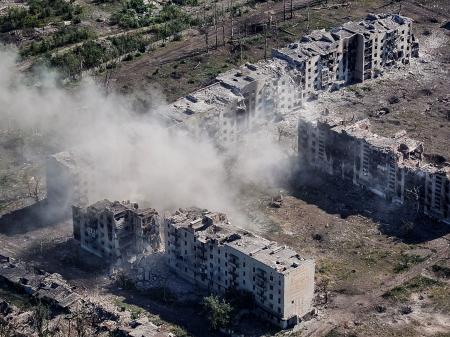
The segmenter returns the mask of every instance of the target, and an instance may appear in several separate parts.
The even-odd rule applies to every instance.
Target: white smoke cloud
[[[266,137],[251,138],[237,153],[232,176],[226,168],[225,160],[210,141],[195,139],[175,128],[168,128],[154,116],[165,114],[167,106],[163,99],[156,94],[151,98],[151,109],[144,113],[133,112],[131,101],[126,97],[115,94],[105,95],[104,91],[90,79],[85,79],[77,88],[68,90],[59,86],[55,76],[48,71],[44,71],[38,86],[26,84],[27,79],[15,69],[16,51],[0,50],[0,119],[2,124],[43,134],[60,150],[75,148],[83,155],[94,160],[94,166],[83,173],[90,186],[90,201],[106,198],[113,200],[145,200],[153,207],[160,209],[195,206],[229,212],[235,208],[237,192],[242,183],[273,184],[276,172],[286,166],[287,158],[280,147]]]

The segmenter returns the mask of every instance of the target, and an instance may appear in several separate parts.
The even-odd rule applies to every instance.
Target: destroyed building
[[[294,68],[299,70],[302,81],[302,88],[307,95],[327,90],[332,90],[380,76],[384,69],[399,63],[408,64],[411,57],[418,57],[418,45],[412,32],[412,20],[399,15],[377,15],[369,14],[366,19],[358,23],[354,22],[347,22],[343,26],[332,29],[328,32],[324,30],[317,30],[282,49],[273,51],[274,56],[285,60]]]
[[[382,75],[383,69],[388,69],[397,64],[408,64],[411,58],[418,56],[418,44],[412,33],[412,20],[399,15],[371,15],[361,22],[349,22],[328,32],[324,30],[317,30],[282,49],[273,49],[272,54],[273,58],[253,64],[247,64],[219,75],[216,82],[179,99],[170,105],[163,117],[170,125],[184,129],[198,137],[207,136],[214,140],[219,147],[225,148],[238,144],[247,133],[267,123],[281,121],[286,113],[297,113],[301,116],[306,113],[302,109],[304,97],[312,97],[323,91],[336,89]],[[50,157],[47,163],[47,195],[48,201],[66,208],[76,204],[84,206],[88,204],[88,189],[93,189],[82,178],[80,167],[89,168],[89,159],[78,156],[75,151],[57,153]]]
[[[350,181],[392,202],[412,206],[411,209],[427,215],[438,220],[450,223],[450,165],[446,163],[432,163],[425,157],[423,144],[406,136],[405,132],[399,132],[390,138],[377,135],[370,131],[370,122],[366,119],[355,122],[348,122],[341,116],[335,114],[321,117],[313,121],[301,119],[299,123],[298,142],[299,156],[302,163],[331,175]]]
[[[313,260],[303,258],[290,248],[262,238],[247,231],[231,225],[223,214],[193,208],[185,210],[180,210],[165,220],[166,240],[166,250],[169,265],[177,274],[191,282],[216,293],[222,294],[229,290],[243,291],[252,294],[261,317],[274,323],[283,328],[296,324],[300,318],[310,311],[314,292],[314,273],[315,265]]]
[[[77,293],[75,287],[70,286],[61,275],[48,273],[27,263],[5,256],[0,255],[0,289],[12,295],[6,297],[6,300],[0,300],[0,335],[4,334],[9,336],[7,327],[14,331],[14,336],[38,336],[38,329],[33,318],[36,314],[33,305],[44,304],[49,311],[46,320],[47,335],[73,336],[78,335],[92,336],[155,337],[171,337],[171,333],[163,331],[145,316],[136,319],[127,315],[126,311],[119,311],[114,308],[85,295]],[[83,328],[78,330],[73,322],[74,317],[85,317],[80,322]],[[16,307],[16,303],[22,303],[19,299],[26,299],[27,303]],[[13,300],[8,303],[9,299]]]
[[[21,293],[28,295],[37,301],[41,301],[51,306],[54,310],[65,311],[69,310],[80,301],[79,295],[74,292],[69,284],[58,274],[51,274],[34,267],[29,266],[24,263],[8,257],[0,256],[0,287],[9,287]]]
[[[411,57],[418,57],[418,44],[412,32],[412,20],[399,15],[378,15],[370,14],[362,22],[347,22],[343,26],[329,30],[316,30],[283,48],[272,50],[272,59],[252,64],[248,63],[236,69],[232,69],[216,77],[217,82],[210,86],[199,90],[174,102],[169,109],[168,118],[187,127],[197,133],[206,132],[220,145],[234,144],[245,133],[263,122],[280,120],[287,112],[291,113],[302,109],[304,98],[312,98],[324,91],[335,90],[356,83],[360,83],[379,76],[386,70],[396,65],[409,64]]]
[[[139,209],[137,204],[128,202],[123,202],[103,200],[86,207],[73,206],[73,222],[74,236],[75,240],[79,241],[82,248],[100,257],[111,259],[115,259],[123,257],[132,252],[141,252],[147,250],[157,250],[161,249],[160,218],[157,212],[153,208]]]

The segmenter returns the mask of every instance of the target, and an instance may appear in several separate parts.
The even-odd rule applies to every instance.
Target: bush
[[[32,55],[36,55],[40,54],[45,53],[55,48],[61,47],[70,44],[76,43],[90,39],[95,37],[95,34],[86,28],[64,27],[63,29],[57,32],[51,36],[42,40],[38,42],[33,42],[28,46],[20,51],[23,56]]]
[[[124,28],[137,28],[146,26],[151,23],[151,18],[152,6],[145,4],[143,0],[128,0],[123,3],[122,8],[117,12],[112,15],[111,20],[111,24],[117,24]]]
[[[82,9],[80,6],[64,0],[28,0],[29,9],[15,7],[9,8],[6,14],[0,17],[0,32],[8,32],[12,30],[37,27],[45,24],[45,19],[55,17],[60,17],[65,20],[70,20],[75,16],[82,14]]]
[[[409,255],[403,254],[399,263],[395,266],[394,267],[394,271],[395,273],[399,273],[407,270],[413,265],[423,262],[425,259],[424,257],[417,255]]]
[[[109,38],[101,43],[93,41],[88,41],[82,45],[62,55],[56,55],[50,59],[50,65],[57,67],[67,76],[73,76],[78,74],[84,70],[96,67],[119,56],[138,51],[141,52],[145,52],[147,41],[140,35],[123,35],[121,36]],[[131,60],[133,56],[131,55],[124,61]]]
[[[232,306],[223,299],[222,300],[217,296],[211,295],[204,298],[203,301],[203,307],[207,313],[211,328],[215,330],[228,326],[230,323],[230,315],[233,310]]]
[[[439,282],[424,276],[417,276],[412,279],[404,284],[393,288],[382,295],[383,298],[388,298],[393,299],[397,301],[406,301],[410,297],[411,293],[415,292],[419,292],[424,290],[432,286],[441,284]]]

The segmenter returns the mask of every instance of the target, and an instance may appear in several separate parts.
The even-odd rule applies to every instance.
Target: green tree
[[[221,299],[217,296],[211,295],[204,298],[203,301],[203,306],[207,313],[211,328],[215,330],[229,325],[231,317],[231,313],[233,309],[232,306],[223,299]]]

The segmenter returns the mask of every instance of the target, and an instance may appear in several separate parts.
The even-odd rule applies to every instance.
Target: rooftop
[[[274,269],[278,272],[285,274],[291,270],[300,266],[305,259],[300,257],[294,250],[286,246],[278,246],[276,242],[269,241],[246,230],[233,225],[227,220],[225,215],[221,213],[215,213],[195,208],[177,211],[174,215],[169,218],[172,224],[177,228],[184,228],[193,230],[199,242],[207,243],[213,241],[219,244],[231,247]]]
[[[105,199],[96,202],[86,208],[86,210],[93,210],[96,212],[101,212],[107,210],[111,212],[116,216],[117,216],[128,210],[135,212],[138,216],[143,217],[150,217],[159,214],[156,210],[152,208],[146,208],[142,209],[138,208],[138,204],[128,201],[121,201],[123,202],[116,201],[112,202],[107,199]]]

